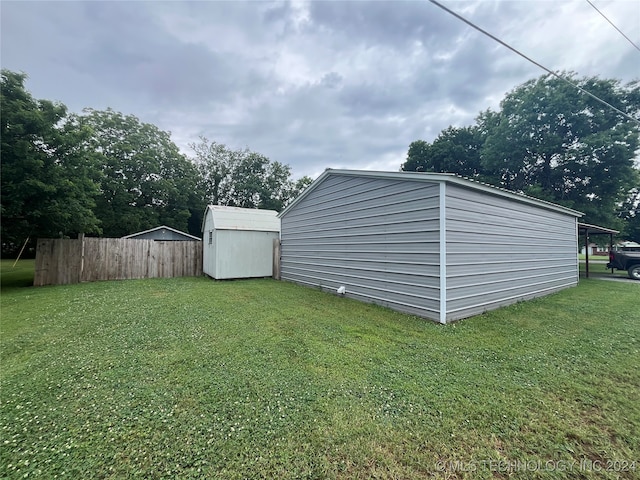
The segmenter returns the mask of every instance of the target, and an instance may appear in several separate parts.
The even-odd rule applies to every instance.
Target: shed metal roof
[[[202,229],[204,232],[204,226],[208,215],[212,214],[214,228],[218,230],[236,230],[257,231],[280,232],[280,222],[277,211],[213,205],[208,205],[205,211],[203,219]]]
[[[452,173],[410,172],[395,172],[337,169],[326,169],[317,179],[277,216],[281,217],[311,192],[329,176],[334,175],[376,178],[384,178],[402,181],[448,183],[475,190],[491,195],[507,198],[511,200],[536,206],[542,208],[559,212],[576,217],[582,217],[583,213],[566,207],[525,195],[459,176]]]

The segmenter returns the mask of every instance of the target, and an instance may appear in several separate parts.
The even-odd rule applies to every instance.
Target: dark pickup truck
[[[609,256],[609,262],[606,267],[608,268],[627,271],[629,277],[636,280],[640,280],[640,245],[638,246],[619,247],[615,250],[610,251]]]

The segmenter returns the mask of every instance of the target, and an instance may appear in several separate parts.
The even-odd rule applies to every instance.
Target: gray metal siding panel
[[[576,246],[577,242],[575,217],[485,194],[453,185],[447,185],[447,233],[447,321],[463,318],[518,301],[543,295],[577,284],[578,278]]]
[[[326,180],[282,217],[281,244],[281,279],[333,290],[344,284],[348,296],[437,320],[439,313],[439,233],[438,185],[372,178],[344,177],[337,175]]]

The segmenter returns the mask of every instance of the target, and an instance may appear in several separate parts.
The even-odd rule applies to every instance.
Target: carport
[[[619,233],[619,231],[603,227],[579,222],[578,225],[578,235],[584,235],[585,241],[586,269],[585,273],[587,278],[589,278],[589,247],[588,249],[590,235],[609,235],[610,239],[609,246],[610,251],[613,245],[613,235]],[[613,274],[613,268],[612,271]]]

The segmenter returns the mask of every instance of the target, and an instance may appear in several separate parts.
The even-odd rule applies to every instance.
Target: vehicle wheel
[[[628,270],[628,273],[629,277],[635,280],[640,280],[640,264],[639,264],[631,266]]]

